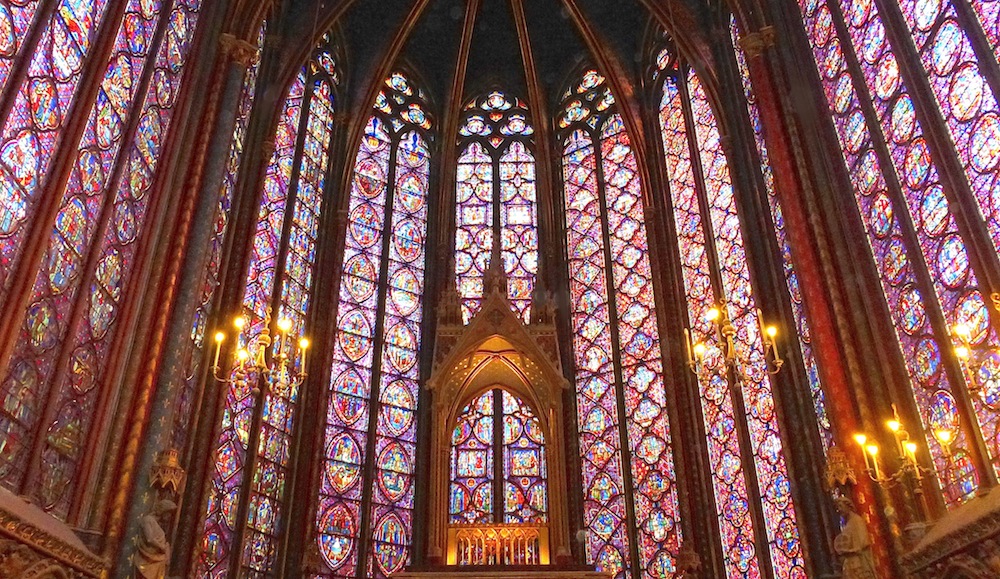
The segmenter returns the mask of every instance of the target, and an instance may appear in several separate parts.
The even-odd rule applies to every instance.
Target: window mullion
[[[506,511],[504,466],[504,412],[502,391],[496,388],[490,391],[493,399],[493,475],[494,479],[493,486],[494,497],[493,502],[493,522],[501,524],[505,522]]]

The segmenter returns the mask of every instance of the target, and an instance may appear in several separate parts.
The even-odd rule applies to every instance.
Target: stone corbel
[[[244,67],[249,67],[257,55],[257,47],[245,40],[238,38],[234,35],[229,33],[223,33],[220,37],[220,43],[222,50],[223,56],[228,58]]]

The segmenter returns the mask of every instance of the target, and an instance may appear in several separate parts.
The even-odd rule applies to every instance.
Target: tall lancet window
[[[270,314],[272,335],[279,334],[273,324],[280,318],[292,321],[291,335],[306,334],[315,262],[317,231],[328,165],[334,113],[334,93],[338,80],[328,36],[319,46],[311,59],[292,82],[278,120],[274,151],[267,168],[250,255],[242,306],[247,322],[240,336],[240,349],[255,345]],[[247,380],[229,385],[216,446],[216,454],[197,566],[198,575],[261,577],[275,566],[288,491],[290,450],[298,411],[298,385],[273,383],[260,403],[253,390],[260,377],[250,371]],[[253,429],[255,404],[263,404],[259,429]]]
[[[0,308],[15,319],[9,339],[14,345],[8,365],[0,370],[0,484],[25,495],[60,517],[72,516],[91,471],[81,457],[95,454],[103,443],[96,425],[110,406],[98,403],[105,396],[115,399],[120,376],[111,361],[124,349],[122,320],[135,295],[142,263],[140,250],[151,236],[149,222],[161,200],[157,183],[163,145],[172,134],[171,125],[199,15],[201,0],[124,1],[124,14],[108,9],[108,1],[60,1],[47,19],[32,21],[39,30],[34,47],[22,46],[19,53],[30,60],[22,78],[4,78],[3,98],[12,105],[0,129]],[[96,37],[101,33],[114,40],[108,60],[94,68],[98,85],[94,102],[77,92]],[[35,3],[16,2],[13,11],[25,18]],[[63,159],[67,171],[55,171],[54,159]],[[13,296],[27,295],[27,303],[15,302]],[[71,111],[81,123],[66,123]]]
[[[559,123],[563,146],[563,170],[578,418],[584,489],[584,520],[588,530],[587,559],[623,578],[631,568],[652,576],[668,576],[676,570],[675,559],[681,541],[675,471],[664,381],[661,345],[657,323],[642,186],[636,156],[611,89],[600,73],[590,70],[565,96]]]
[[[727,576],[733,577],[755,576],[770,568],[776,577],[793,577],[805,574],[797,521],[772,392],[772,388],[733,187],[715,116],[702,83],[692,69],[670,55],[663,59],[662,92],[659,115],[673,214],[680,245],[680,256],[692,340],[706,346],[699,378],[701,405],[708,441],[708,454]],[[728,372],[715,325],[707,314],[716,306],[723,307],[736,330],[734,338],[737,372]]]
[[[947,503],[953,505],[973,496],[985,473],[978,466],[1000,471],[1000,313],[987,305],[985,279],[996,270],[1000,243],[1000,114],[997,53],[997,3],[956,0],[876,3],[872,1],[800,0],[802,21],[811,46],[859,213],[879,275],[887,309],[895,329],[899,360],[906,366],[925,441]],[[949,433],[947,447],[935,433]]]
[[[402,74],[396,73],[387,78],[366,126],[356,158],[348,205],[348,218],[325,429],[324,457],[316,517],[318,549],[327,567],[324,577],[385,577],[402,569],[410,560],[414,498],[414,473],[419,370],[426,239],[430,122],[425,111],[425,95]]]
[[[526,105],[522,101],[499,92],[493,92],[466,105],[459,139],[460,155],[458,160],[456,198],[456,274],[464,319],[467,324],[480,309],[484,290],[484,280],[496,243],[508,282],[508,298],[514,310],[524,322],[528,322],[538,263],[538,238],[533,133]]]

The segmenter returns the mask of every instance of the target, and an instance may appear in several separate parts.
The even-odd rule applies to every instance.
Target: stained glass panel
[[[499,163],[501,247],[504,270],[508,279],[508,298],[520,318],[526,322],[530,321],[530,307],[538,264],[538,240],[534,157],[522,142],[514,142],[500,158]],[[508,124],[523,124],[523,119],[512,118]]]
[[[315,248],[333,124],[334,101],[331,83],[324,79],[315,81],[310,92],[304,142],[300,159],[293,206],[288,211],[286,219],[290,218],[288,244],[281,273],[278,318],[292,321],[290,336],[304,335],[315,260]],[[288,465],[300,386],[285,376],[272,377],[272,385],[264,400],[258,451],[249,493],[249,502],[240,572],[251,577],[263,577],[275,565],[279,539],[278,534],[284,513],[285,484],[290,475]],[[286,353],[290,353],[289,345],[285,343]]]
[[[706,345],[705,364],[718,364],[720,347],[714,328],[704,315],[716,302],[711,276],[705,225],[699,206],[695,170],[691,154],[690,141],[692,134],[684,119],[684,105],[679,86],[671,78],[664,83],[660,112],[660,118],[674,218],[678,235],[682,271],[688,304],[688,316],[692,339]],[[755,523],[749,512],[750,502],[746,472],[740,454],[735,411],[728,384],[722,376],[712,375],[699,381],[702,411],[708,434],[708,452],[727,577],[760,576],[759,555],[754,544]]]
[[[995,249],[1000,251],[1000,105],[987,77],[974,52],[968,33],[962,27],[952,0],[925,1],[899,0],[899,9],[909,27],[931,88],[957,150],[959,158],[985,221]],[[868,0],[864,0],[852,7],[851,23],[858,32],[876,30],[880,27],[878,9]],[[993,21],[984,20],[988,36],[992,35],[994,51],[1000,51],[997,43],[998,23],[997,2],[969,1],[971,5],[985,15],[992,13]],[[982,65],[996,70],[996,60]],[[992,441],[991,433],[983,433]]]
[[[745,418],[754,462],[765,531],[769,542],[771,565],[778,577],[805,577],[803,557],[782,440],[780,436],[760,326],[730,174],[714,115],[699,78],[692,72],[688,78],[694,129],[709,206],[708,213],[720,268],[723,294],[728,305],[730,319],[735,328],[736,360],[744,377],[741,386],[743,405],[747,410]]]
[[[6,87],[13,62],[20,52],[26,34],[34,19],[39,0],[0,0],[0,95]]]
[[[619,414],[610,332],[609,288],[606,261],[607,244],[602,225],[602,202],[598,188],[596,152],[593,139],[584,130],[576,130],[566,139],[563,160],[563,175],[566,193],[566,223],[576,380],[578,428],[580,437],[584,498],[584,524],[592,531],[587,534],[587,558],[605,570],[620,574],[629,566],[629,542]]]
[[[10,275],[20,253],[25,227],[33,212],[53,155],[60,143],[65,119],[74,100],[82,68],[105,13],[108,0],[81,2],[74,0],[61,0],[40,38],[30,61],[25,77],[13,95],[4,95],[15,100],[0,130],[0,183],[3,188],[0,197],[0,299],[5,298],[11,282]],[[136,19],[144,20],[154,17],[160,2],[150,3],[150,9],[142,10],[142,5],[131,4],[129,13]],[[124,24],[117,33],[118,47],[127,42],[127,32]],[[112,61],[108,72],[131,73],[130,68],[117,69]],[[129,80],[124,79],[120,82],[110,79],[112,86],[128,86]],[[129,98],[128,94],[121,95],[113,90],[107,94]],[[145,52],[149,47],[139,45],[140,52]],[[38,329],[44,333],[47,327]]]
[[[495,455],[494,443],[495,416],[494,391],[490,390],[467,405],[459,415],[452,434],[451,447],[450,522],[455,523],[470,523],[487,524],[493,522],[497,499],[494,495],[494,465]]]
[[[402,74],[395,73],[387,79],[368,122],[354,165],[349,208],[325,432],[324,461],[316,518],[318,550],[327,568],[323,577],[353,577],[361,567],[369,576],[382,578],[402,568],[410,559],[413,507],[416,421],[427,214],[427,195],[430,161],[426,135],[422,131],[432,125],[417,98],[420,94]],[[362,511],[366,488],[370,490],[370,510]],[[364,472],[371,466],[375,480],[365,480]],[[362,527],[371,529],[370,536],[361,536]]]
[[[502,423],[497,426],[502,428],[504,491],[504,523],[533,523],[546,522],[548,518],[547,467],[544,434],[541,424],[530,408],[517,397],[504,390],[502,394]]]
[[[490,264],[494,243],[498,243],[504,272],[507,278],[507,298],[516,314],[527,324],[530,320],[530,310],[538,264],[537,202],[536,197],[534,156],[530,149],[534,132],[524,102],[495,91],[466,105],[464,120],[459,132],[462,149],[457,170],[456,211],[456,276],[466,324],[479,311],[484,291],[484,275]]]
[[[493,164],[492,158],[484,146],[477,141],[467,146],[458,160],[456,233],[456,271],[464,318],[466,323],[480,310],[484,290],[484,276],[489,264],[494,239]]]
[[[908,97],[895,99],[890,110],[887,99],[904,88],[893,58],[886,56],[876,63],[878,55],[887,55],[881,22],[872,16],[870,3],[860,4],[849,29],[857,39],[861,33],[872,34],[877,41],[864,43],[865,50],[858,53],[860,63],[868,69],[867,78],[855,79],[849,73],[842,44],[833,26],[834,12],[840,7],[816,1],[802,1],[800,7],[813,44],[813,51],[855,191],[855,195],[874,258],[879,267],[881,281],[910,377],[917,406],[922,409],[927,444],[939,473],[945,470],[944,451],[931,433],[939,428],[946,428],[956,433],[955,448],[965,448],[969,443],[968,433],[953,409],[957,409],[949,376],[943,371],[940,346],[930,325],[926,308],[938,307],[934,294],[928,296],[918,282],[914,268],[925,265],[912,262],[906,243],[900,218],[907,215],[907,205],[897,206],[887,195],[887,178],[900,184],[910,205],[921,198],[919,215],[926,216],[916,233],[923,238],[918,253],[936,245],[933,237],[954,225],[937,178]],[[861,95],[871,99],[882,124],[889,130],[884,134],[893,158],[881,159],[874,147],[872,132],[882,137],[878,124],[870,130],[861,107]],[[944,484],[949,502],[959,500],[977,485],[974,480],[971,485]],[[969,297],[982,302],[977,292]],[[849,50],[852,40],[848,37],[846,44]],[[932,416],[936,407],[941,416]]]
[[[370,516],[373,530],[369,576],[385,577],[402,569],[410,560],[411,531],[413,527],[416,445],[416,414],[419,395],[419,361],[427,219],[427,199],[430,159],[427,143],[419,132],[409,132],[401,137],[396,150],[395,186],[392,213],[392,237],[388,252],[387,293],[383,327],[383,343],[375,447],[375,475]]]
[[[262,327],[262,322],[273,293],[279,242],[284,222],[306,80],[304,69],[290,85],[275,135],[275,148],[268,166],[260,202],[243,301],[251,320],[239,346],[246,347],[254,343]],[[237,382],[230,385],[226,397],[219,437],[216,446],[217,453],[199,557],[196,565],[197,573],[214,577],[226,575],[233,546],[232,538],[237,526],[236,518],[245,477],[244,469],[252,419],[254,401],[250,384]]]

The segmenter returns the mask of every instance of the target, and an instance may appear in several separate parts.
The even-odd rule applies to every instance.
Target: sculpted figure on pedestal
[[[142,517],[140,524],[140,534],[137,538],[136,552],[133,556],[134,577],[145,579],[164,579],[168,570],[170,554],[170,545],[167,540],[166,534],[161,524],[166,516],[174,512],[177,507],[175,503],[169,500],[160,500],[155,503],[152,512]]]
[[[851,500],[845,497],[837,497],[836,502],[837,508],[844,521],[841,532],[835,537],[834,548],[842,561],[842,579],[877,579],[871,545],[871,540],[864,519],[857,513]]]

